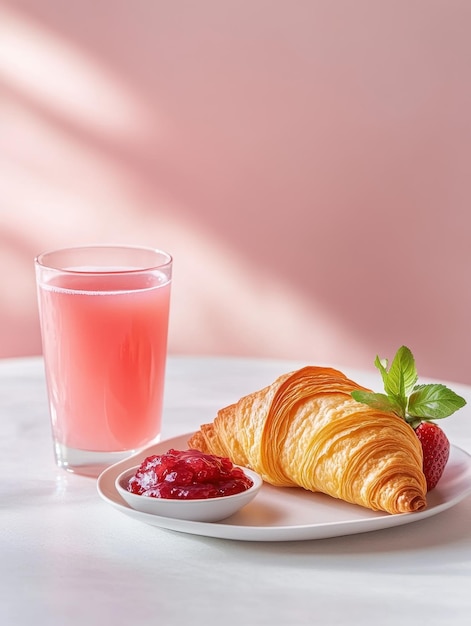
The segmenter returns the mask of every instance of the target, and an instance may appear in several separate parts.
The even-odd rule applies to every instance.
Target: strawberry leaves
[[[428,421],[447,417],[465,405],[467,401],[444,385],[440,384],[417,384],[418,376],[414,358],[409,348],[402,346],[396,353],[390,366],[387,359],[381,359],[377,356],[375,360],[375,365],[381,374],[385,393],[379,393],[359,391],[353,391],[351,395],[355,400],[380,410],[391,411],[402,417],[414,427],[421,421]]]

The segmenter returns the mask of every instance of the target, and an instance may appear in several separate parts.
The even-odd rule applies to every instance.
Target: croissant
[[[309,366],[281,376],[266,388],[241,398],[238,402],[220,410],[212,423],[203,425],[188,441],[188,447],[207,453],[230,458],[233,463],[251,468],[259,473],[266,482],[279,487],[300,487],[313,492],[320,492],[377,511],[384,511],[392,514],[414,512],[426,507],[426,481],[422,469],[422,450],[421,445],[411,426],[394,413],[384,412],[355,401],[350,395],[353,390],[369,391],[333,368]]]

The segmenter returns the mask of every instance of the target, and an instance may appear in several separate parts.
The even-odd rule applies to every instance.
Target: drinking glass
[[[173,257],[164,251],[144,247],[108,245],[74,247],[42,253],[35,258],[36,279],[43,352],[55,457],[58,466],[73,472],[97,477],[106,467],[160,440]]]

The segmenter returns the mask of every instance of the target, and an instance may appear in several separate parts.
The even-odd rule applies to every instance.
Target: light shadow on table
[[[458,505],[436,516],[406,525],[383,530],[341,537],[308,541],[268,542],[246,542],[192,537],[192,541],[198,541],[227,554],[237,551],[239,555],[246,553],[252,560],[255,553],[260,562],[266,562],[268,566],[274,558],[279,566],[280,558],[286,557],[286,564],[309,568],[316,567],[335,568],[337,561],[341,562],[342,568],[355,570],[366,567],[376,571],[426,572],[432,564],[443,566],[453,564],[457,565],[469,559],[471,541],[471,498],[468,498]]]

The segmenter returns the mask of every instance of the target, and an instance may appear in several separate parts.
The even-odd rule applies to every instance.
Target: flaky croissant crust
[[[410,426],[400,417],[392,413],[382,412],[355,401],[350,395],[353,390],[367,390],[336,369],[311,366],[281,376],[270,386],[242,398],[236,403],[220,410],[212,423],[203,425],[188,441],[188,447],[212,454],[229,457],[233,463],[249,467],[261,474],[264,480],[272,485],[286,487],[298,486],[313,492],[319,491],[352,503],[391,513],[405,513],[423,509],[426,505],[426,483],[422,468],[422,450],[420,442]]]

